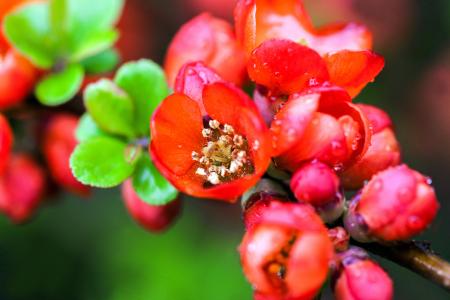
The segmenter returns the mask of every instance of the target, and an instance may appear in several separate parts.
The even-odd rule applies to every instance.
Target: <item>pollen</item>
[[[209,120],[207,128],[202,129],[202,135],[205,139],[205,143],[200,153],[196,152],[192,152],[192,160],[198,163],[195,174],[202,177],[205,181],[205,185],[215,185],[237,179],[254,172],[253,164],[249,154],[248,143],[245,137],[236,133],[235,129],[231,125],[227,124],[222,125],[216,120]]]

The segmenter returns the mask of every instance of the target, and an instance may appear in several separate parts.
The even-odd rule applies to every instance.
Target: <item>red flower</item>
[[[222,82],[205,85],[201,101],[196,101],[183,94],[176,93],[166,98],[154,114],[151,122],[152,140],[150,149],[153,160],[159,169],[171,183],[181,191],[193,196],[233,201],[257,182],[269,165],[271,152],[270,140],[267,128],[253,103],[246,94],[233,86]]]
[[[357,251],[353,248],[345,253],[340,255],[342,263],[336,275],[337,278],[334,284],[334,294],[337,300],[358,300],[362,299],[367,300],[389,300],[393,298],[393,284],[388,274],[376,263],[366,257],[357,257],[361,254],[353,255],[353,253],[363,251],[361,250]]]
[[[3,172],[6,167],[8,163],[13,142],[13,133],[7,120],[4,116],[0,114],[0,174]]]
[[[75,131],[78,124],[78,117],[68,114],[58,114],[51,119],[45,130],[42,147],[44,155],[52,177],[58,184],[70,191],[85,196],[89,193],[90,188],[76,180],[71,171],[69,162],[71,154],[78,143],[75,136]]]
[[[326,54],[323,58],[316,52],[312,49],[290,40],[282,39],[271,39],[264,42],[260,45],[251,53],[247,67],[250,78],[256,83],[265,87],[273,94],[278,95],[289,95],[296,92],[300,92],[308,87],[317,85],[328,81],[347,90],[350,96],[354,97],[370,82],[377,76],[384,66],[384,59],[380,56],[369,51],[352,52],[347,50]]]
[[[324,86],[310,89],[300,94],[293,94],[275,116],[271,126],[274,154],[278,166],[292,172],[296,171],[303,163],[316,159],[333,167],[339,171],[359,160],[366,151],[370,143],[371,132],[369,126],[369,122],[357,106],[350,102],[350,97],[344,90],[336,87],[326,85]]]
[[[370,181],[362,190],[360,194],[353,199],[345,219],[346,228],[353,237],[361,241],[366,241],[375,239],[387,241],[406,240],[420,233],[431,223],[435,216],[439,207],[434,190],[429,184],[429,180],[422,175],[415,171],[410,169],[405,165],[401,165],[396,167],[392,167],[375,175]]]
[[[335,24],[317,29],[313,26],[301,0],[240,0],[237,5],[235,11],[235,18],[237,38],[249,53],[263,42],[269,39],[275,38],[288,39],[299,43],[303,43],[314,49],[322,55],[332,52],[343,50],[347,50],[358,51],[372,48],[372,35],[368,29],[362,25],[354,23],[342,24]]]
[[[173,222],[179,214],[181,209],[181,202],[178,198],[166,205],[158,206],[151,205],[141,200],[134,190],[131,181],[127,180],[122,186],[122,196],[126,207],[133,219],[150,232],[161,232],[167,229]]]
[[[306,163],[294,173],[290,182],[290,187],[293,193],[298,200],[311,204],[316,210],[324,222],[331,223],[342,215],[344,208],[344,196],[340,186],[339,179],[333,170],[328,165],[315,161],[310,163]]]
[[[239,85],[243,83],[246,77],[245,70],[245,55],[238,45],[231,25],[225,21],[205,13],[196,17],[181,27],[181,28],[175,36],[169,47],[165,61],[165,70],[168,77],[169,85],[173,86],[177,74],[182,66],[186,63],[196,61],[202,61],[208,66],[214,69],[225,79]]]
[[[8,163],[6,170],[0,177],[0,210],[8,216],[14,223],[21,223],[27,220],[35,211],[43,195],[45,187],[45,175],[43,171],[32,159],[25,155],[21,154],[12,156]]]
[[[371,144],[362,159],[352,166],[341,175],[342,182],[345,188],[356,189],[361,188],[366,180],[370,180],[372,176],[392,166],[399,165],[401,158],[400,151],[400,147],[393,130],[391,120],[385,112],[378,108],[368,105],[358,104],[358,106],[363,112],[369,120],[372,128],[373,133],[371,141]]]
[[[318,292],[325,281],[328,271],[328,266],[333,254],[332,245],[327,235],[327,230],[310,205],[294,203],[284,203],[273,201],[261,212],[259,220],[247,231],[239,248],[244,274],[255,290],[255,299],[293,300],[298,299],[311,299]]]
[[[29,61],[19,54],[9,45],[4,36],[2,31],[0,29],[0,109],[5,109],[19,104],[32,90],[37,78],[37,71]],[[2,24],[3,18],[7,13],[17,6],[28,1],[22,0],[2,0],[0,6],[0,25]]]

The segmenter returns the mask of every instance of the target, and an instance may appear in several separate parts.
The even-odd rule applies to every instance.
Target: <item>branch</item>
[[[385,246],[380,244],[374,243],[365,244],[352,241],[360,247],[402,266],[437,284],[448,291],[450,291],[450,264],[434,253],[430,248],[429,244],[415,241],[407,242],[394,245]]]

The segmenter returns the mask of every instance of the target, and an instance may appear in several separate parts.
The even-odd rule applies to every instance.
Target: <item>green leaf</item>
[[[36,95],[39,101],[44,104],[50,106],[54,106],[62,104],[73,98],[79,90],[83,81],[84,75],[84,71],[80,64],[73,64],[66,67],[62,72],[56,73],[52,73],[39,82],[36,89]]]
[[[70,166],[75,177],[81,182],[86,185],[105,188],[118,185],[128,178],[133,173],[135,166],[135,160],[129,155],[128,145],[116,139],[109,137],[97,137],[88,140],[78,145],[75,149],[70,159]]]
[[[106,79],[102,79],[96,83],[90,85],[85,89],[84,96],[84,100],[87,110],[100,128],[105,131],[114,134],[123,135],[129,137],[134,136],[134,125],[133,127],[134,110],[132,101],[128,95],[120,89],[112,82]]]
[[[33,3],[24,6],[18,10],[10,14],[4,18],[4,31],[8,39],[18,51],[28,58],[37,66],[43,69],[48,69],[52,67],[56,56],[54,46],[54,38],[51,33],[49,19],[49,10],[48,3]]]
[[[114,69],[118,63],[120,59],[118,52],[114,49],[108,49],[99,54],[86,59],[81,62],[87,74],[99,74],[108,72]]]
[[[58,37],[58,40],[62,39],[63,42],[68,29],[67,14],[67,0],[51,0],[49,6],[50,4],[50,19],[51,29],[53,33]]]
[[[97,137],[107,136],[107,134],[100,129],[92,118],[88,113],[84,113],[80,119],[76,130],[76,138],[79,142],[83,142],[90,139]]]
[[[90,48],[95,46],[98,50],[99,44],[105,45],[106,41],[110,44],[111,36],[108,40],[107,36],[112,34],[110,29],[112,28],[120,16],[124,2],[123,0],[68,0],[69,13],[68,17],[69,21],[70,45],[70,49],[76,52],[75,56],[80,58],[80,53],[90,53],[90,55],[95,54],[106,48],[103,45],[101,50],[91,51]]]
[[[164,205],[176,199],[178,192],[159,172],[154,165],[147,154],[143,154],[137,164],[135,172],[132,180],[134,189],[141,199],[147,203],[153,205]]]
[[[135,109],[136,113],[135,124],[137,130],[140,135],[149,136],[149,128],[150,118],[153,112],[165,97],[169,94],[169,90],[164,73],[160,66],[149,60],[140,60],[138,61],[125,64],[119,69],[114,80],[119,87],[126,91],[135,103]]]
[[[117,31],[112,29],[107,30],[94,32],[83,39],[83,41],[77,44],[75,48],[71,50],[70,61],[77,62],[84,59],[100,53],[114,45],[117,40],[119,35]]]

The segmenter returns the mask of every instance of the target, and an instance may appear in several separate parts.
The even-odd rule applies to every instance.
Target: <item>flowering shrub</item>
[[[0,117],[0,211],[17,223],[25,221],[35,212],[45,195],[48,178],[61,188],[87,197],[91,188],[111,188],[121,186],[125,205],[131,216],[148,231],[159,232],[168,228],[179,214],[182,194],[233,203],[241,199],[246,230],[239,249],[244,274],[254,289],[254,299],[277,300],[314,299],[320,292],[330,270],[333,278],[332,287],[337,299],[393,299],[392,280],[363,250],[350,245],[375,242],[390,246],[401,244],[424,231],[433,221],[439,207],[430,179],[402,164],[400,149],[390,117],[379,108],[352,102],[364,87],[375,79],[385,65],[383,57],[372,50],[372,35],[364,25],[353,23],[313,27],[301,0],[239,0],[236,7],[234,26],[207,13],[199,15],[182,26],[168,47],[164,68],[147,59],[124,63],[113,73],[119,58],[114,46],[119,34],[115,27],[123,5],[122,0],[51,0],[9,5],[0,16],[6,41],[0,44],[0,107],[10,118]],[[16,122],[13,111],[27,105],[38,106],[40,111],[38,156],[12,153],[13,133],[8,121]],[[82,97],[85,111],[67,112]],[[33,89],[39,103],[26,99]],[[48,177],[37,162],[45,163]],[[73,99],[75,103],[59,106]]]

